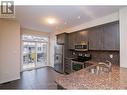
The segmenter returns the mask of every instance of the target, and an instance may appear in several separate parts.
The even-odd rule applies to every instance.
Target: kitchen
[[[101,25],[82,30],[70,33],[64,33],[56,35],[57,39],[56,42],[57,44],[55,50],[58,52],[63,51],[63,53],[61,53],[62,58],[58,58],[60,57],[57,52],[55,58],[56,63],[54,67],[56,66],[56,71],[62,73],[62,75],[56,79],[56,83],[58,84],[58,87],[66,89],[124,89],[126,88],[125,84],[126,84],[125,78],[123,82],[123,78],[119,77],[125,75],[124,71],[127,71],[123,69],[119,69],[120,65],[120,52],[119,54],[120,48],[120,42],[119,25],[119,21],[115,21],[115,22],[108,23]],[[63,61],[59,61],[59,60],[63,59]],[[63,47],[60,49],[58,48]],[[57,63],[58,60],[58,64]]]
[[[1,64],[0,65],[1,69],[0,76],[0,89],[86,89],[121,89],[127,89],[127,66],[126,62],[127,60],[126,56],[127,54],[126,48],[127,48],[126,42],[126,38],[127,8],[123,6],[61,6],[16,6],[16,19],[0,19],[0,24],[2,32],[0,36],[2,45],[0,57]],[[13,35],[5,35],[10,33],[10,30]],[[9,45],[11,40],[13,45]]]
[[[2,0],[0,3],[0,95],[9,95],[7,94],[16,95],[55,95],[78,95],[76,94],[85,95],[126,95],[127,93],[127,27],[127,6],[125,0],[77,0],[73,1],[65,0],[20,0],[22,1],[16,0]]]

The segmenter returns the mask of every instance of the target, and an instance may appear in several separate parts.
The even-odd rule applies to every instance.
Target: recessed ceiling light
[[[47,18],[46,21],[48,24],[56,24],[57,22],[55,18]]]

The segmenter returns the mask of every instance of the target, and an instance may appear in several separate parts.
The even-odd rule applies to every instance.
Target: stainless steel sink
[[[99,74],[109,73],[110,72],[109,68],[108,68],[104,65],[95,65],[97,66],[92,66],[86,70],[92,74],[101,75]]]

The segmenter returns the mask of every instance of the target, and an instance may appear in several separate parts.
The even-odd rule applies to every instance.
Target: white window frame
[[[37,63],[37,58],[36,58],[35,68],[29,68],[29,69],[25,69],[25,70],[23,70],[23,44],[24,42],[35,42],[35,45],[36,45],[36,51],[37,51],[37,43],[47,43],[47,64],[45,66],[50,66],[50,62],[49,62],[49,50],[50,48],[49,48],[49,37],[46,36],[48,38],[48,41],[24,41],[21,36],[21,72],[26,71],[26,70],[31,70],[31,69],[41,68],[41,67],[44,67],[44,66],[36,66]],[[44,37],[45,36],[25,35],[26,36]],[[22,35],[23,36],[23,35]],[[37,57],[37,56],[36,56]]]

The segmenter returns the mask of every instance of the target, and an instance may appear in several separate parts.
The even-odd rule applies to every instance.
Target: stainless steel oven
[[[72,59],[71,62],[71,71],[77,71],[90,65],[89,63],[89,65],[84,62],[91,60],[91,54],[87,53],[88,54],[84,54],[81,56],[77,56],[77,58]]]

